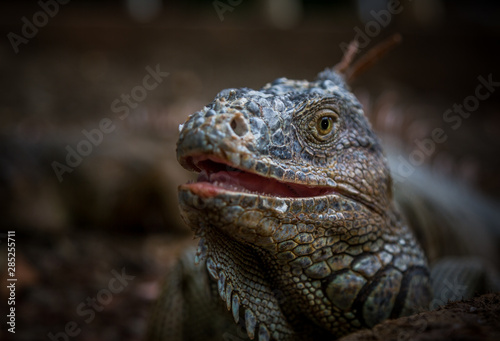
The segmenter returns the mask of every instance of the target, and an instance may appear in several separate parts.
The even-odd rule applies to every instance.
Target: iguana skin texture
[[[393,203],[391,176],[380,144],[364,115],[361,105],[348,88],[341,75],[328,68],[312,82],[280,78],[258,90],[245,88],[222,90],[213,102],[191,116],[181,128],[177,148],[178,160],[183,167],[200,173],[198,181],[179,186],[179,199],[182,218],[201,240],[195,256],[201,268],[200,278],[206,275],[219,302],[228,309],[227,316],[242,326],[250,339],[267,340],[296,340],[333,339],[360,329],[373,326],[385,319],[408,315],[428,307],[432,297],[428,267],[423,251]],[[188,293],[182,283],[178,281],[178,291]]]

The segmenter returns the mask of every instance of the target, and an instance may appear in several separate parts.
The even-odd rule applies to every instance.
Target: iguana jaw
[[[192,166],[188,167],[200,173],[196,182],[189,183],[181,186],[181,189],[188,189],[203,198],[213,197],[223,193],[233,192],[233,194],[251,194],[269,197],[292,198],[306,198],[322,196],[332,194],[337,192],[336,188],[323,186],[310,186],[288,182],[284,182],[255,172],[243,169],[219,157],[207,155],[203,155],[195,157],[190,157],[187,163]]]
[[[186,169],[200,173],[196,182],[191,182],[179,186],[179,191],[189,191],[202,199],[213,198],[221,195],[239,197],[256,197],[286,200],[290,203],[296,200],[304,200],[329,196],[331,195],[344,197],[364,205],[369,209],[381,215],[382,210],[374,204],[370,198],[345,184],[333,186],[310,185],[299,183],[281,181],[265,174],[260,174],[254,170],[247,170],[241,166],[235,165],[219,156],[207,154],[199,154],[182,157],[180,162]]]

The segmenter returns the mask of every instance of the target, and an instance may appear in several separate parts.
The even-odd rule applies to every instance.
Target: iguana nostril
[[[235,134],[241,137],[242,137],[248,133],[248,128],[247,124],[244,119],[244,118],[239,115],[237,115],[231,120],[230,125],[231,128]]]

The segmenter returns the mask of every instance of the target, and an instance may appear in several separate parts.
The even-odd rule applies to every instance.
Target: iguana
[[[444,255],[433,251],[443,235],[428,229],[435,228],[451,233],[445,218],[453,208],[432,221],[417,218],[420,213],[440,215],[435,195],[423,192],[416,204],[404,187],[414,189],[419,185],[409,181],[394,195],[391,174],[382,146],[364,114],[362,107],[346,83],[348,60],[320,72],[314,81],[278,79],[257,90],[247,88],[222,90],[211,103],[189,117],[181,127],[177,148],[178,161],[185,168],[199,173],[197,181],[179,186],[179,201],[182,218],[200,239],[198,249],[186,252],[168,278],[151,320],[148,338],[152,340],[243,340],[248,338],[262,340],[307,340],[334,339],[359,329],[371,327],[382,321],[429,309],[434,299],[427,254],[432,254],[433,261]],[[465,295],[475,293],[485,267],[473,265],[460,268],[461,261],[453,261],[446,266],[465,276],[454,278],[454,285],[473,285]],[[437,265],[434,295],[442,294],[444,266]],[[469,242],[483,242],[488,252],[494,252],[493,242],[478,235]],[[487,283],[495,288],[494,279]]]

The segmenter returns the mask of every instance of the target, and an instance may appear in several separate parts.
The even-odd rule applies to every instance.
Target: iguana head
[[[341,335],[358,328],[373,325],[384,319],[413,311],[417,305],[425,305],[430,297],[425,260],[412,235],[401,221],[392,204],[391,179],[380,145],[364,115],[361,105],[345,84],[342,76],[328,68],[312,82],[280,78],[258,90],[245,88],[222,90],[213,102],[191,116],[181,128],[177,149],[178,160],[183,167],[199,173],[198,181],[178,187],[182,217],[201,239],[199,257],[205,259],[208,271],[213,279],[218,282],[219,293],[236,320],[244,319],[248,335],[252,338],[258,334],[261,339],[293,337],[326,333]]]
[[[290,80],[283,78],[278,79],[258,91],[250,89],[227,89],[219,93],[213,102],[190,117],[181,131],[178,146],[178,158],[181,165],[190,170],[200,172],[199,183],[187,186],[200,190],[208,196],[220,189],[240,190],[271,197],[294,198],[311,198],[333,193],[343,194],[381,212],[385,211],[391,200],[390,175],[378,142],[369,125],[357,100],[347,89],[341,77],[333,72],[323,72],[315,82]]]

